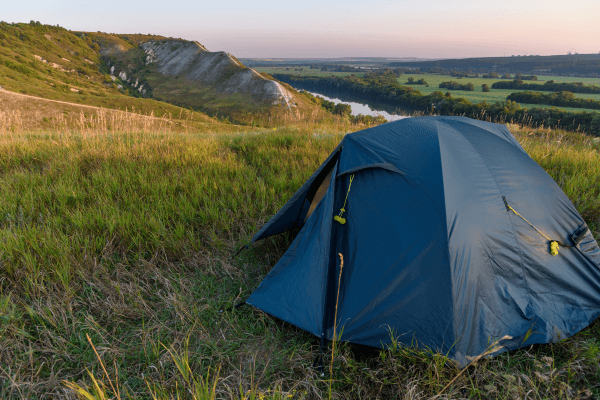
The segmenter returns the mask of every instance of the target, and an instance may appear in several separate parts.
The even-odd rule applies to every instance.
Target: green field
[[[492,89],[491,87],[494,82],[500,81],[499,79],[479,78],[458,78],[447,75],[417,74],[406,74],[397,79],[400,84],[406,84],[409,77],[412,77],[416,80],[423,78],[427,81],[429,86],[423,85],[407,85],[415,88],[425,94],[429,94],[437,90],[443,91],[444,93],[449,91],[455,97],[463,97],[474,103],[485,101],[489,102],[504,101],[508,95],[519,90],[511,89]],[[461,90],[448,90],[444,88],[439,88],[439,84],[446,81],[455,81],[462,84],[465,84],[470,82],[474,84],[475,88],[474,92],[469,92]],[[574,96],[584,98],[591,98],[595,100],[600,100],[600,94],[578,94],[577,92]],[[487,84],[490,88],[490,92],[482,92],[482,84]],[[541,85],[547,80],[541,80],[537,81],[527,81],[527,83],[538,83]],[[559,77],[548,77],[550,80],[554,79]],[[543,92],[547,94],[552,92]]]
[[[261,241],[232,261],[231,255],[277,211],[338,144],[346,132],[360,127],[330,123],[281,126],[277,128],[234,133],[178,132],[78,132],[70,130],[0,133],[0,386],[0,399],[64,397],[67,386],[96,399],[300,399],[330,398],[341,399],[393,398],[429,399],[451,383],[444,393],[448,398],[587,398],[600,396],[600,319],[567,341],[517,350],[484,360],[462,372],[443,355],[403,348],[392,348],[360,355],[344,344],[335,347],[331,380],[310,367],[318,350],[318,340],[305,332],[250,307],[220,312],[251,294],[289,246],[290,238],[283,235]],[[584,135],[557,131],[510,128],[528,152],[559,183],[600,241],[600,148]],[[327,347],[328,361],[333,348]]]
[[[413,87],[426,95],[438,90],[451,93],[453,97],[462,97],[474,103],[485,101],[489,103],[494,103],[498,101],[505,101],[507,96],[519,90],[512,89],[492,89],[491,87],[494,82],[500,81],[499,79],[479,78],[458,78],[447,75],[421,74],[405,74],[398,78],[399,83],[404,85]],[[319,69],[310,69],[310,66],[302,67],[274,67],[270,68],[264,67],[255,69],[260,72],[265,72],[269,74],[277,74],[275,73],[302,75],[310,75],[323,77],[328,76],[346,76],[352,74],[351,72],[344,72],[322,71]],[[539,76],[537,81],[525,81],[528,83],[537,83],[542,84],[548,80],[554,80],[558,82],[583,82],[586,84],[600,84],[600,79],[596,78],[585,78],[550,76]],[[474,84],[475,90],[470,92],[461,90],[450,90],[443,88],[439,88],[439,84],[446,81],[455,81],[464,84],[470,82]],[[428,85],[411,85],[406,83],[409,77],[413,77],[415,81],[423,78],[427,81]],[[600,100],[600,94],[582,94],[576,93],[574,97],[589,98],[596,100]],[[598,110],[566,107],[560,108],[571,111],[579,111],[598,112]],[[543,105],[521,104],[522,107],[528,107],[549,108],[553,106]],[[490,88],[490,92],[482,92],[482,84],[487,84]],[[358,76],[363,76],[364,72],[358,72],[354,74]],[[303,71],[294,71],[298,68],[303,68]]]

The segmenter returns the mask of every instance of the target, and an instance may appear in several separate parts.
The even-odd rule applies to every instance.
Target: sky
[[[596,0],[501,0],[462,0],[454,1],[422,0],[417,1],[395,0],[330,1],[322,0],[215,0],[211,1],[167,0],[124,1],[110,0],[28,0],[7,2],[0,9],[0,20],[7,22],[28,22],[32,20],[73,30],[152,34],[198,41],[212,51],[226,51],[239,58],[303,58],[382,57],[455,58],[524,55],[545,55],[600,52],[600,3]]]

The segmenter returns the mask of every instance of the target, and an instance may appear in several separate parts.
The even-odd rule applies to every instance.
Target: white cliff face
[[[113,75],[114,75],[115,66],[112,66],[110,70],[110,74]]]
[[[147,49],[149,50],[145,50],[146,54],[146,64],[149,64],[157,61],[158,60],[155,54],[154,53],[152,48]]]
[[[273,81],[277,87],[278,91],[282,94],[283,99],[285,102],[288,109],[292,109],[290,108],[294,105],[293,102],[293,98],[291,95],[279,82]]]
[[[125,81],[127,80],[127,76],[125,72],[123,71],[121,71],[118,76],[121,80]]]
[[[146,63],[156,63],[159,73],[172,76],[182,76],[189,80],[213,86],[217,91],[224,94],[247,93],[259,102],[271,104],[279,104],[288,108],[293,107],[293,96],[281,85],[277,82],[266,78],[251,69],[245,67],[229,54],[224,52],[210,52],[203,46],[196,42],[176,40],[160,40],[158,41],[149,41],[140,45],[146,54]]]

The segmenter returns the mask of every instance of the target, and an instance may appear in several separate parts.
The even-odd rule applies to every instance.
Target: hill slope
[[[197,42],[151,35],[118,35],[101,33],[73,32],[57,26],[43,25],[33,22],[12,24],[0,22],[0,86],[9,91],[56,100],[122,110],[126,109],[162,117],[166,114],[177,115],[182,113],[182,108],[195,111],[195,120],[213,120],[204,113],[239,122],[265,121],[275,116],[294,114],[315,107],[290,87],[244,66],[234,57],[224,52],[211,52]]]
[[[0,86],[4,91],[0,111],[7,113],[21,112],[24,130],[44,126],[43,119],[51,119],[59,114],[83,111],[77,104],[139,113],[159,117],[187,115],[186,119],[206,123],[212,123],[217,121],[203,113],[194,112],[166,103],[143,97],[140,93],[121,86],[110,78],[108,68],[103,64],[99,46],[84,36],[79,36],[62,28],[34,23],[26,24],[11,24],[0,22]],[[17,93],[56,101],[39,107],[35,99],[17,97],[8,92]],[[32,104],[25,104],[28,100]]]
[[[268,114],[294,113],[300,110],[312,108],[310,104],[292,88],[279,82],[273,78],[246,67],[232,55],[225,52],[212,52],[198,42],[148,35],[118,35],[83,32],[82,36],[90,39],[100,47],[99,53],[103,62],[108,68],[111,79],[127,88],[130,92],[135,90],[140,95],[207,112],[211,114],[225,114],[238,121],[246,121]]]

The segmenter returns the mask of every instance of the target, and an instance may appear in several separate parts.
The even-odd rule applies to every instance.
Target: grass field
[[[509,94],[520,90],[510,89],[491,89],[492,84],[499,81],[498,79],[476,78],[463,78],[459,79],[448,75],[444,75],[416,74],[417,75],[406,74],[397,79],[400,84],[406,84],[409,77],[413,77],[416,80],[423,78],[427,81],[429,86],[421,85],[407,85],[415,88],[425,94],[438,90],[445,92],[449,91],[455,97],[463,97],[474,103],[485,101],[489,102],[504,101]],[[439,84],[445,81],[455,81],[464,84],[470,82],[474,84],[475,88],[474,92],[470,92],[459,90],[448,90],[444,88],[439,88]],[[587,98],[591,98],[595,100],[600,100],[600,94],[575,94],[576,97]],[[490,88],[490,92],[482,92],[482,84],[487,84]],[[540,81],[526,81],[529,83],[537,83],[542,84],[546,81],[538,80]],[[551,79],[559,77],[547,77]],[[574,110],[572,107],[567,109]],[[552,92],[543,92],[547,94]]]
[[[492,84],[500,79],[478,78],[458,78],[447,75],[421,74],[405,74],[397,79],[400,84],[413,87],[425,94],[429,94],[435,91],[439,90],[445,93],[450,92],[452,96],[465,98],[474,103],[485,101],[489,103],[494,103],[498,101],[505,101],[507,96],[519,90],[512,89],[491,89]],[[352,74],[351,72],[343,72],[321,71],[317,69],[312,69],[308,66],[302,67],[271,67],[255,68],[256,70],[270,74],[282,73],[286,73],[298,75],[329,76],[346,76]],[[542,84],[548,80],[554,80],[557,82],[583,82],[587,84],[596,84],[600,83],[600,79],[594,78],[560,77],[556,76],[539,76],[537,81],[527,81],[527,83],[537,83]],[[474,84],[475,90],[471,92],[460,90],[450,90],[443,88],[439,88],[439,84],[446,81],[455,81],[464,84],[470,82]],[[411,85],[407,83],[409,77],[413,77],[415,81],[424,78],[428,83],[428,85]],[[574,97],[589,98],[596,100],[600,100],[600,94],[582,94],[576,93]],[[586,109],[567,107],[560,108],[571,111],[579,111],[598,112],[598,110]],[[545,105],[521,104],[522,107],[533,108],[531,107],[545,108],[549,108],[553,106]],[[490,88],[490,92],[482,92],[482,84],[487,84]],[[358,76],[363,76],[365,72],[359,73],[354,74]],[[296,71],[296,68],[303,68],[303,71]]]
[[[222,123],[203,114],[179,108],[172,108],[179,113],[173,115],[168,113],[163,117],[156,116],[153,112],[144,113],[134,108],[124,111],[96,107],[40,98],[1,90],[0,95],[0,131],[4,130],[12,132],[52,129],[69,130],[73,128],[96,132],[106,132],[115,129],[155,131],[172,130],[170,131],[210,130],[217,129],[222,132],[231,132],[239,130],[238,126],[227,123]],[[164,115],[158,110],[159,115]]]
[[[77,398],[104,398],[201,399],[309,399],[330,397],[337,399],[391,398],[430,399],[452,382],[440,398],[591,398],[600,396],[600,321],[571,338],[555,344],[534,346],[483,360],[461,373],[445,356],[396,347],[361,355],[345,344],[335,348],[332,378],[321,378],[311,366],[318,347],[317,339],[303,331],[249,307],[219,312],[251,294],[291,243],[285,235],[264,240],[232,261],[231,254],[279,209],[349,131],[362,128],[332,122],[236,132],[177,131],[167,127],[143,131],[143,125],[121,125],[110,131],[92,126],[78,132],[66,128],[31,131],[0,131],[0,384],[0,398]],[[531,156],[553,176],[586,220],[600,241],[600,150],[587,136],[556,131],[522,129],[509,127]]]

